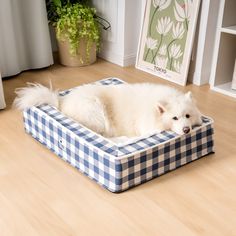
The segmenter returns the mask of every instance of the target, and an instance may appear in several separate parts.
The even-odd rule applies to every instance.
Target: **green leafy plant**
[[[88,5],[88,1],[84,0],[47,0],[48,19],[56,29],[56,33],[58,40],[68,40],[70,44],[70,51],[71,55],[77,55],[79,44],[80,41],[84,39],[87,43],[86,48],[87,56],[87,60],[89,57],[89,53],[92,46],[95,42],[98,50],[100,45],[100,30],[99,25],[95,18],[96,18],[96,9]]]

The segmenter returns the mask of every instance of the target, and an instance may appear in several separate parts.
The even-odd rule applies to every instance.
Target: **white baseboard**
[[[132,54],[124,56],[123,61],[123,65],[124,67],[128,66],[135,65],[136,59],[136,54]]]
[[[99,53],[99,57],[100,57],[108,61],[121,66],[124,67],[132,65],[135,65],[136,58],[136,54],[123,55],[114,53],[115,52],[106,51],[102,51],[104,52]]]
[[[193,79],[192,83],[199,86],[206,84],[210,83],[209,82],[210,74],[210,72],[204,72],[200,73],[195,71],[193,74]]]
[[[102,51],[104,52],[101,52],[97,55],[100,57],[108,61],[118,65],[123,66],[122,57],[123,56],[112,52],[106,51]]]

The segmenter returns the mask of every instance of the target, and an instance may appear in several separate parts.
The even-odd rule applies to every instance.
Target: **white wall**
[[[107,31],[103,31],[102,38],[101,50],[99,54],[99,56],[112,62],[121,65],[122,63],[122,57],[124,49],[123,37],[124,33],[124,11],[122,10],[124,7],[124,0],[93,0],[93,5],[96,7],[98,16],[101,16],[110,22],[111,26],[111,28]]]
[[[122,66],[126,66],[135,64],[137,50],[140,30],[141,26],[141,15],[143,0],[93,0],[93,3],[97,10],[99,15],[100,15],[106,19],[111,23],[111,29],[107,32],[103,32],[103,37],[101,51],[99,55],[103,58],[118,65]]]
[[[199,16],[197,28],[191,61],[189,73],[189,80],[197,85],[201,85],[209,83],[209,80],[211,72],[213,57],[214,44],[215,40],[216,32],[216,27],[218,15],[219,7],[220,0],[205,0],[201,2],[201,6]]]
[[[124,35],[124,66],[135,64],[136,57],[139,39],[139,38],[141,27],[142,22],[141,21],[142,16],[141,12],[142,8],[142,1],[132,0],[126,0],[125,12]]]

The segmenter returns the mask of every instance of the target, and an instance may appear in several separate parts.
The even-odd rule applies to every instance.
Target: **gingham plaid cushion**
[[[200,127],[195,127],[193,131],[189,134],[180,136],[172,132],[164,132],[157,134],[151,136],[126,145],[117,145],[65,116],[56,109],[48,105],[44,105],[39,107],[32,107],[24,112],[24,121],[26,131],[63,159],[106,188],[113,192],[117,192],[125,190],[176,168],[203,156],[213,151],[213,133],[212,120],[206,117],[203,117],[204,124]],[[110,78],[97,82],[104,85],[123,83],[120,79],[114,78]],[[69,93],[71,90],[61,92],[62,96]]]

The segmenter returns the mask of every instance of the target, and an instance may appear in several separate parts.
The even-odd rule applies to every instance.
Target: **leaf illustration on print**
[[[156,28],[157,31],[160,35],[160,41],[157,49],[155,53],[155,54],[152,59],[152,63],[154,63],[156,57],[159,51],[159,50],[162,45],[163,38],[170,30],[172,26],[173,22],[171,21],[170,17],[163,17],[159,20],[158,20]]]
[[[180,45],[174,44],[173,44],[170,49],[170,57],[176,59],[177,59],[182,56],[183,53],[180,48]]]
[[[154,39],[150,37],[148,37],[146,41],[146,44],[147,48],[152,50],[156,48],[157,46],[157,40]]]
[[[144,58],[144,60],[146,60],[150,52],[150,50],[152,50],[156,49],[157,45],[157,40],[154,39],[150,37],[149,36],[146,40],[146,45],[147,49],[148,49],[146,54]]]
[[[167,68],[168,58],[167,57],[163,57],[159,56],[155,58],[155,64],[159,67],[163,69],[166,69]]]
[[[180,62],[176,60],[175,60],[173,64],[173,66],[174,70],[178,73],[181,73],[181,68],[182,64],[180,64]]]
[[[182,39],[185,31],[183,23],[178,22],[175,24],[173,24],[172,31],[172,35],[173,39]]]
[[[159,55],[165,56],[167,52],[167,46],[168,45],[164,44],[160,47],[159,51]]]
[[[171,17],[163,17],[159,20],[158,20],[156,28],[157,32],[161,35],[165,35],[164,36],[169,32],[171,28],[173,23],[170,18]]]
[[[153,5],[155,9],[152,15],[149,26],[148,35],[151,36],[152,36],[152,32],[151,31],[153,23],[154,18],[157,12],[160,11],[164,10],[164,9],[168,8],[172,0],[153,0]]]
[[[171,60],[170,49],[171,46],[174,42],[175,44],[175,41],[182,39],[185,32],[185,30],[183,24],[183,23],[178,22],[175,24],[173,24],[172,31],[172,38],[173,38],[169,43],[167,47],[167,51],[169,60]]]
[[[156,8],[160,11],[165,9],[170,5],[171,1],[172,0],[153,0],[153,6]]]
[[[171,45],[169,54],[170,58],[170,60],[169,69],[172,70],[172,65],[173,59],[177,59],[183,55],[183,52],[181,50],[180,45],[178,45],[174,43],[175,44]]]
[[[184,3],[182,5],[177,2],[179,1],[175,0],[175,4],[174,13],[176,20],[181,22],[185,22],[186,28],[188,31],[188,26],[191,15],[192,3],[192,1],[190,0],[184,0]]]

